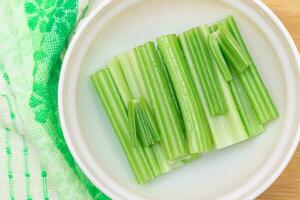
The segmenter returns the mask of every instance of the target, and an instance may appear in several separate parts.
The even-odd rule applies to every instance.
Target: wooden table
[[[297,151],[288,166],[283,173],[271,187],[258,198],[260,200],[300,200],[300,145]],[[297,44],[299,51],[300,47],[300,0],[263,0],[263,2],[267,4],[283,22],[291,34]]]

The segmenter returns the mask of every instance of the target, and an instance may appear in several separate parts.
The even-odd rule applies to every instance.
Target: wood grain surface
[[[297,151],[294,155],[288,166],[283,173],[271,187],[261,195],[258,199],[261,200],[300,200],[300,147],[298,147]],[[281,20],[285,25],[291,34],[293,38],[297,44],[299,51],[300,47],[300,0],[263,0],[264,3],[270,7],[273,11]]]

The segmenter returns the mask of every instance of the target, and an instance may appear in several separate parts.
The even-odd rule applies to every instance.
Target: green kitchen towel
[[[0,199],[77,199],[97,199],[101,200],[109,199],[89,181],[76,164],[69,151],[63,136],[58,117],[57,102],[58,79],[62,62],[62,56],[68,45],[68,39],[75,29],[77,22],[82,17],[80,13],[86,10],[88,2],[73,0],[0,0]]]

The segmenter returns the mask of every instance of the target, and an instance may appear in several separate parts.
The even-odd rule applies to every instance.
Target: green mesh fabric
[[[58,82],[62,61],[62,54],[67,49],[69,35],[74,29],[79,18],[78,14],[80,10],[78,0],[0,0],[0,71],[1,75],[0,88],[0,107],[4,110],[0,114],[0,137],[4,142],[0,143],[0,153],[5,159],[0,159],[0,173],[8,175],[2,179],[0,174],[0,186],[0,199],[95,199],[104,200],[108,198],[89,181],[77,165],[69,151],[63,136],[58,117],[57,100]],[[18,148],[22,143],[22,150]],[[21,166],[16,164],[21,162]]]

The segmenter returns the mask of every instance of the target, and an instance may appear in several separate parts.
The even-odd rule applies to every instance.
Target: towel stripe
[[[49,200],[48,188],[47,183],[47,173],[44,167],[43,166],[41,174],[42,182],[43,192],[44,196],[44,200]]]
[[[23,141],[23,148],[24,160],[25,180],[26,190],[27,200],[32,200],[32,198],[30,190],[30,176],[31,176],[28,165],[28,148],[26,140],[24,136],[22,137]]]
[[[10,143],[10,130],[9,128],[5,128],[6,140],[6,148],[7,162],[7,166],[8,180],[9,186],[10,200],[14,200],[15,199],[14,190],[13,170],[12,167],[12,153]]]

